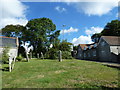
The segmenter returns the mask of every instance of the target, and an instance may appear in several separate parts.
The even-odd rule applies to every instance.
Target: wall
[[[17,57],[18,53],[18,48],[10,48],[8,53],[10,56]],[[2,55],[3,49],[4,48],[0,48],[0,55]]]
[[[99,61],[106,61],[111,62],[111,58],[110,47],[108,43],[102,39],[100,39],[100,40],[97,51],[98,53],[98,57]]]
[[[80,46],[78,46],[77,55],[78,60],[79,59],[83,59],[83,51]]]

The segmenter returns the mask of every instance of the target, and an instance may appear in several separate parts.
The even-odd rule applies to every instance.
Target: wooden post
[[[59,62],[63,61],[62,60],[62,53],[60,49],[58,55]]]

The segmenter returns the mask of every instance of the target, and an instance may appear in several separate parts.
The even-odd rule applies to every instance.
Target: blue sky
[[[117,7],[115,8],[105,15],[100,15],[102,16],[96,15],[90,15],[90,16],[86,14],[81,11],[82,12],[77,11],[75,7],[67,4],[65,3],[49,2],[25,2],[24,4],[28,6],[29,7],[28,10],[26,17],[28,18],[28,20],[36,18],[41,18],[43,17],[50,18],[57,27],[57,30],[61,30],[66,29],[66,30],[70,29],[71,26],[74,29],[78,29],[78,31],[68,32],[70,33],[64,33],[64,37],[62,33],[61,32],[60,39],[67,39],[71,43],[74,38],[78,38],[82,35],[86,36],[85,30],[87,29],[91,29],[91,27],[96,27],[105,28],[103,27],[107,24],[105,23],[112,21],[110,20],[114,20],[117,19],[116,14],[118,11]],[[61,26],[63,25],[67,25],[65,27]],[[80,2],[81,4],[83,3],[81,2]],[[59,9],[56,8],[58,7]],[[89,43],[88,41],[87,43]]]
[[[20,1],[17,0],[12,0],[14,1],[12,3],[16,4],[16,8],[19,9],[20,10],[14,10],[18,11],[20,12],[17,12],[21,14],[13,13],[13,11],[11,11],[11,16],[9,16],[13,18],[7,18],[7,22],[9,20],[10,23],[7,24],[20,24],[25,25],[29,19],[40,18],[44,17],[49,18],[53,21],[54,24],[56,24],[57,30],[61,30],[61,33],[59,38],[62,40],[62,39],[66,39],[70,42],[71,42],[75,45],[82,43],[92,43],[90,37],[92,34],[101,32],[106,24],[112,20],[118,19],[117,18],[118,9],[117,5],[110,2],[106,3],[102,2],[103,3],[89,2],[79,2],[75,3],[61,2],[21,2],[20,4],[16,3]],[[14,19],[12,14],[13,14],[15,14]],[[4,12],[3,13],[3,14],[7,12],[8,11]],[[63,25],[66,25],[64,28]],[[15,5],[11,5],[11,7],[13,6]],[[6,24],[4,21],[3,24],[5,23]],[[64,30],[64,35],[63,33]],[[17,7],[18,6],[20,7]],[[14,23],[11,23],[12,22]]]

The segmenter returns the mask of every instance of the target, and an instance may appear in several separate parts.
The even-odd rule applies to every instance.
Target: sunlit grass
[[[4,70],[2,75],[3,79],[3,88],[97,88],[106,87],[111,88],[118,87],[118,69],[108,67],[100,64],[100,63],[88,61],[78,60],[74,59],[70,60],[65,60],[62,62],[58,62],[58,60],[41,60],[35,59],[37,60],[30,60],[30,62],[16,62],[14,70],[11,72],[5,71]],[[3,67],[8,67],[5,65],[3,65]]]

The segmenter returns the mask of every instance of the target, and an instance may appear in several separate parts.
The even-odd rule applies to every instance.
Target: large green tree
[[[104,28],[101,33],[96,33],[91,36],[92,41],[94,42],[98,42],[101,36],[120,36],[120,21],[118,20],[113,20],[110,22],[108,22]]]
[[[8,25],[6,26],[0,30],[0,31],[2,34],[3,35],[10,37],[17,37],[21,38],[23,36],[24,32],[26,29],[27,28],[21,25]]]
[[[41,52],[45,53],[51,43],[55,43],[56,39],[57,40],[60,33],[60,31],[58,30],[56,30],[56,25],[48,18],[36,18],[38,19],[33,19],[29,21],[28,22],[26,26],[27,30],[26,33],[27,31],[27,35],[23,37],[27,40],[29,40],[34,47],[36,53],[40,53]]]
[[[101,33],[102,35],[107,36],[120,36],[120,21],[118,20],[112,20],[109,24],[108,22],[104,29]]]

